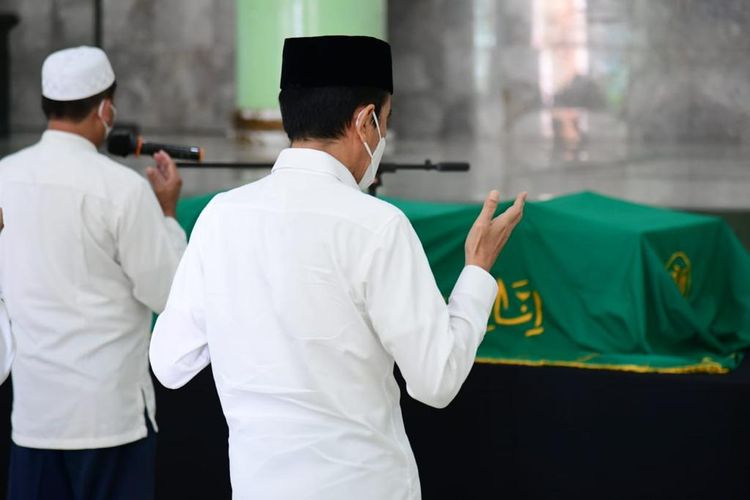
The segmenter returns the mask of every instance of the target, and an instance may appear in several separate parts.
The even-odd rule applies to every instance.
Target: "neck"
[[[330,140],[308,139],[304,140],[292,141],[291,148],[302,148],[318,150],[328,153],[335,158],[349,170],[358,182],[361,174],[357,164],[357,159],[351,152],[351,148],[348,148],[342,141]]]
[[[95,130],[84,121],[79,123],[64,120],[50,119],[47,125],[47,130],[54,130],[76,134],[83,137],[93,143],[97,148],[101,146],[101,135],[96,132]]]

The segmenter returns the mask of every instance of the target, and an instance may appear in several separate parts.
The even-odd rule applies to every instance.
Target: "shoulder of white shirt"
[[[145,190],[150,190],[148,180],[134,169],[120,163],[106,155],[96,151],[85,151],[81,153],[86,166],[94,169],[91,173],[96,172],[96,176],[107,185],[113,188],[110,193],[117,193],[116,199],[109,199],[110,202],[125,202],[139,196]],[[4,173],[12,178],[17,174],[24,176],[24,166],[30,161],[34,161],[33,156],[41,143],[37,143],[0,159],[0,175]]]
[[[361,226],[374,233],[380,232],[385,226],[398,220],[407,221],[406,217],[399,208],[383,200],[343,185],[333,185],[337,187],[336,196],[341,198],[350,210],[338,214],[342,219],[346,219],[357,225]],[[204,209],[204,213],[214,210],[222,211],[223,206],[231,205],[240,206],[246,203],[253,203],[252,199],[256,189],[269,177],[253,182],[219,194],[214,197]]]

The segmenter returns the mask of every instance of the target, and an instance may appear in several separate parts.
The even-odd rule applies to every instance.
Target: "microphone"
[[[165,151],[174,159],[202,161],[205,155],[203,148],[192,146],[174,145],[154,143],[144,141],[143,137],[130,131],[113,131],[110,135],[107,142],[107,149],[110,154],[124,157],[132,154],[137,157],[141,155],[151,155],[161,150]]]

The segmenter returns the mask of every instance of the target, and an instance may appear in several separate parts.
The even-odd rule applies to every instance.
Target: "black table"
[[[445,410],[433,410],[404,395],[402,403],[407,429],[418,461],[424,499],[639,499],[750,499],[750,363],[746,363],[729,375],[657,375],[571,369],[476,365],[457,399]],[[182,390],[170,391],[157,386],[159,432],[157,470],[157,499],[229,500],[227,430],[208,368]],[[5,488],[11,391],[8,382],[0,390],[0,413],[5,434],[0,451],[0,488]]]

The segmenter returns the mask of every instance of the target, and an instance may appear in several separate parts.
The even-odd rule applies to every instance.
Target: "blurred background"
[[[105,48],[119,81],[115,99],[119,123],[139,125],[148,140],[205,147],[208,161],[272,161],[287,142],[281,128],[277,99],[283,38],[327,34],[367,34],[389,40],[394,58],[394,113],[384,162],[470,161],[469,173],[403,172],[385,175],[381,195],[447,202],[478,202],[494,187],[506,198],[526,189],[534,201],[586,190],[650,205],[721,215],[750,249],[750,0],[0,0],[0,157],[37,141],[45,125],[40,103],[40,75],[43,58],[57,49],[86,44]],[[733,376],[639,375],[582,370],[476,365],[459,398],[447,411],[435,412],[405,397],[402,402],[409,435],[420,464],[425,498],[600,498],[633,498],[647,490],[652,498],[747,498],[748,369]],[[183,391],[168,391],[156,384],[161,428],[157,472],[159,498],[229,498],[225,422],[216,399],[211,372],[207,369]],[[268,170],[185,169],[185,197],[231,188],[267,175]],[[7,468],[9,385],[0,390],[0,492],[4,487]],[[128,158],[121,161],[142,170],[150,160]]]
[[[750,237],[750,3],[740,0],[7,0],[0,7],[8,106],[0,108],[8,132],[0,142],[0,156],[35,141],[45,124],[40,107],[40,66],[46,55],[59,48],[96,43],[108,52],[116,72],[118,121],[139,124],[147,138],[206,147],[208,160],[238,161],[271,160],[285,144],[276,104],[282,38],[321,34],[366,34],[386,38],[393,46],[395,88],[393,122],[385,161],[469,161],[471,173],[402,172],[385,177],[382,195],[442,201],[480,201],[489,189],[498,187],[506,199],[522,189],[538,200],[585,189],[648,204],[723,215],[746,243]],[[186,196],[229,188],[258,178],[268,171],[185,171]],[[141,169],[148,161],[127,159],[129,165]]]

